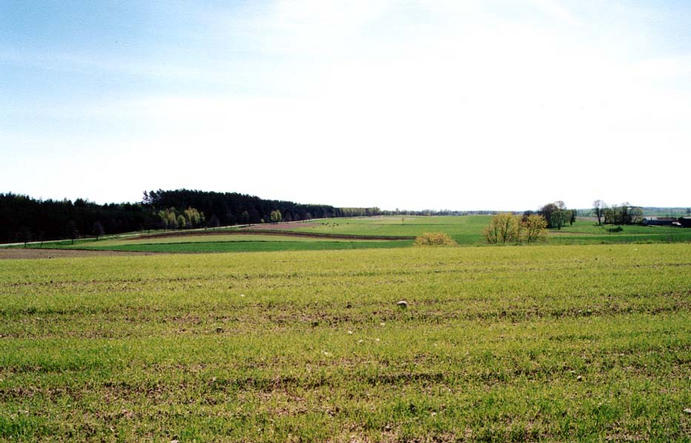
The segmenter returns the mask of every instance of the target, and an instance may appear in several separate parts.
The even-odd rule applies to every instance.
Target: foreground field
[[[691,436],[691,416],[683,411],[691,406],[691,248],[684,244],[644,245],[416,249],[115,257],[2,261],[0,273],[0,438],[47,439],[285,440],[308,439],[362,440],[429,439],[634,439],[683,440]],[[402,298],[410,303],[406,310],[395,305]]]

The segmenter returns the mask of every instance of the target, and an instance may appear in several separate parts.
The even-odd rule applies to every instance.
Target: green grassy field
[[[577,440],[688,440],[691,435],[691,415],[683,411],[691,406],[691,248],[686,244],[404,249],[103,257],[42,260],[3,260],[0,270],[0,438],[32,440],[230,440],[253,441],[300,440]],[[401,298],[409,302],[407,310],[396,306]]]
[[[86,246],[91,245],[100,247],[111,246],[117,246],[125,244],[153,244],[176,243],[184,242],[187,243],[207,243],[211,240],[218,242],[282,242],[286,241],[293,242],[311,242],[324,240],[309,237],[305,237],[286,235],[248,234],[221,234],[207,235],[199,234],[201,235],[168,236],[149,238],[134,238],[126,240],[118,239],[107,240],[95,242],[84,242],[80,244]],[[328,239],[331,241],[350,241],[346,239]]]
[[[225,241],[207,238],[207,242],[187,242],[182,238],[176,238],[178,241],[104,245],[93,244],[89,245],[79,245],[73,248],[99,250],[175,253],[202,253],[287,251],[320,250],[362,249],[381,248],[395,248],[411,246],[412,241],[355,241],[333,240],[316,240],[308,241],[304,239],[292,240],[297,237],[260,241],[238,239]]]
[[[212,235],[190,235],[168,236],[152,238],[142,238],[132,237],[101,240],[85,239],[80,240],[45,243],[43,248],[125,251],[173,253],[248,252],[294,250],[329,250],[408,247],[412,244],[412,240],[356,240],[306,237],[291,235],[233,234],[214,234]]]
[[[370,235],[392,235],[417,236],[425,232],[443,232],[448,234],[461,245],[484,244],[483,230],[489,222],[491,216],[405,216],[403,217],[371,217],[322,219],[318,221],[316,226],[297,227],[296,231],[307,232],[314,232],[330,234]]]
[[[567,225],[558,231],[552,230],[550,240],[555,242],[568,241],[575,243],[589,242],[594,243],[650,242],[687,242],[691,241],[691,229],[672,226],[655,226],[629,225],[621,226],[621,232],[610,232],[618,226],[608,225],[603,225],[599,226],[590,220],[585,220],[579,220],[571,226]]]
[[[370,235],[409,235],[416,236],[426,232],[446,232],[460,245],[487,245],[483,232],[492,216],[473,215],[458,217],[396,217],[340,218],[322,220],[315,226],[296,227],[296,231],[333,234]],[[596,226],[591,219],[579,219],[571,226],[567,226],[559,230],[553,229],[548,231],[547,242],[557,244],[662,243],[691,242],[691,229],[660,226],[623,226],[621,232],[608,232],[609,226]]]
[[[482,232],[489,222],[491,216],[456,216],[438,217],[401,217],[336,218],[292,224],[289,229],[275,230],[277,235],[249,234],[237,235],[240,228],[234,227],[220,231],[228,234],[200,231],[196,234],[183,230],[179,236],[167,231],[166,236],[141,238],[131,234],[122,237],[108,238],[97,241],[90,239],[79,239],[75,241],[47,242],[42,245],[46,248],[86,249],[149,252],[184,253],[279,251],[284,250],[323,250],[389,248],[412,246],[412,240],[377,240],[306,237],[291,235],[291,231],[305,234],[371,236],[415,236],[428,232],[443,232],[448,234],[461,246],[476,246],[487,245]],[[546,243],[559,245],[580,244],[659,243],[691,242],[691,229],[654,226],[624,226],[622,232],[609,232],[610,226],[596,226],[591,220],[579,219],[574,225],[565,227],[561,230],[549,230]],[[253,229],[272,229],[272,224],[253,225]]]
[[[469,216],[409,217],[339,218],[320,220],[316,226],[297,227],[297,231],[341,234],[364,235],[407,235],[416,236],[426,232],[443,232],[448,234],[461,245],[486,245],[482,230],[489,224],[491,216]],[[592,244],[625,243],[691,242],[691,229],[657,226],[623,226],[621,232],[607,232],[612,226],[597,226],[589,219],[579,219],[571,226],[567,226],[559,230],[549,230],[547,243],[564,244]]]

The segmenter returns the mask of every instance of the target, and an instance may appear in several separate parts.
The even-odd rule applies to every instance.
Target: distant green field
[[[178,253],[245,252],[295,250],[326,250],[406,247],[413,243],[409,240],[357,240],[322,238],[288,235],[236,234],[215,234],[211,235],[186,235],[145,238],[128,237],[95,241],[91,239],[45,243],[44,248],[51,248],[125,251],[146,252]]]
[[[218,242],[283,242],[287,241],[292,242],[313,242],[323,240],[309,237],[305,237],[285,235],[255,234],[218,234],[208,235],[198,234],[200,235],[168,236],[149,238],[116,239],[93,242],[83,242],[78,244],[85,246],[91,245],[96,246],[108,246],[128,244],[130,245],[149,244],[176,243],[193,243],[198,242],[207,243],[211,241]],[[345,239],[328,239],[331,241],[350,241]]]
[[[567,225],[560,230],[551,230],[550,235],[550,242],[560,244],[591,244],[614,243],[628,243],[691,242],[691,229],[671,226],[652,226],[630,225],[621,226],[622,232],[609,232],[617,226],[605,225],[598,226],[590,220],[578,220],[571,226]]]
[[[237,441],[520,441],[689,440],[691,416],[683,411],[691,405],[691,248],[685,244],[375,249],[370,250],[98,257],[40,260],[4,260],[0,265],[0,440]],[[401,298],[409,302],[406,310],[395,305]]]
[[[359,235],[407,235],[416,236],[426,232],[444,232],[448,234],[461,245],[486,245],[483,230],[489,223],[491,216],[462,216],[428,217],[419,216],[417,217],[382,217],[360,218],[340,218],[320,220],[317,226],[298,227],[296,231]],[[549,230],[548,243],[565,244],[589,244],[643,242],[691,242],[691,229],[675,227],[647,226],[623,226],[621,232],[607,232],[613,225],[597,226],[590,220],[579,219],[571,226],[567,226],[559,230]]]
[[[197,252],[201,253],[222,252],[242,252],[275,251],[328,250],[382,248],[395,248],[411,246],[412,241],[355,241],[333,240],[307,241],[303,239],[292,240],[296,237],[291,237],[291,240],[281,239],[269,241],[256,241],[239,239],[232,241],[211,241],[208,237],[206,242],[197,241],[188,243],[179,238],[177,242],[134,243],[132,244],[116,244],[108,246],[94,245],[87,246],[83,245],[82,249],[150,252],[177,253]]]
[[[484,244],[483,230],[490,220],[491,216],[405,216],[401,217],[337,218],[318,220],[317,226],[297,227],[296,231],[338,234],[365,235],[416,236],[426,232],[443,232],[448,234],[461,245]]]
[[[632,225],[625,225],[620,227],[623,229],[622,234],[647,235],[662,235],[666,234],[673,235],[691,231],[691,229],[687,229],[674,226],[654,226]],[[563,227],[560,232],[565,233],[577,233],[601,235],[610,235],[609,230],[617,228],[613,225],[598,225],[590,220],[583,220],[577,219],[576,224]],[[619,233],[614,233],[619,235]]]
[[[478,246],[487,244],[482,232],[490,220],[491,216],[450,216],[442,217],[406,216],[402,217],[337,218],[293,224],[289,229],[276,229],[276,235],[258,234],[237,234],[238,228],[228,228],[226,234],[182,231],[179,236],[170,231],[166,237],[140,238],[130,235],[120,238],[112,238],[96,241],[90,239],[56,242],[46,242],[43,246],[47,248],[85,249],[152,252],[243,252],[293,250],[320,250],[406,247],[413,245],[411,240],[371,240],[310,237],[291,235],[291,232],[336,235],[373,236],[415,236],[428,232],[443,232],[448,234],[461,246]],[[609,232],[612,226],[596,226],[592,220],[578,219],[574,225],[558,230],[550,230],[547,237],[547,244],[594,244],[691,242],[691,230],[677,227],[645,226],[623,226],[621,232]],[[252,227],[260,230],[272,229],[272,224],[262,224]]]

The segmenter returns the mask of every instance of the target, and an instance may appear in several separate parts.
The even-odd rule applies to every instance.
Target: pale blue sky
[[[98,202],[139,200],[144,189],[188,188],[249,193],[264,197],[347,206],[380,206],[384,208],[525,209],[559,198],[572,207],[586,207],[595,199],[646,205],[691,206],[685,186],[691,155],[691,1],[520,0],[354,1],[305,0],[228,2],[136,1],[0,1],[0,192],[17,192],[45,198],[87,198]]]

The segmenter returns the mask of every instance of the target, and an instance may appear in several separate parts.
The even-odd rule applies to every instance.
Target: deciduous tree
[[[598,220],[598,225],[602,225],[602,217],[603,217],[606,206],[605,202],[601,200],[595,200],[593,203],[593,211],[595,214]]]
[[[569,222],[572,216],[569,210],[567,210],[563,201],[556,201],[556,202],[547,204],[541,208],[539,212],[545,219],[549,228],[561,229],[568,220]]]
[[[547,223],[544,217],[537,215],[529,215],[525,217],[522,223],[523,227],[524,237],[527,242],[534,242],[544,238],[546,234]]]
[[[177,217],[177,227],[181,229],[183,229],[187,227],[187,223],[185,218],[182,214]]]
[[[74,240],[79,237],[79,231],[76,224],[72,219],[68,223],[67,229],[69,237],[71,240],[72,244],[74,244]]]
[[[96,237],[97,242],[99,238],[99,237],[103,236],[105,233],[103,226],[100,221],[96,221],[93,225],[92,232]]]
[[[282,221],[282,215],[280,211],[281,210],[272,210],[270,214],[270,221],[273,223],[277,223]]]
[[[490,243],[495,244],[499,243],[504,244],[508,242],[510,243],[519,241],[522,227],[519,217],[509,213],[496,214],[491,220],[490,223],[484,232],[486,240]]]

